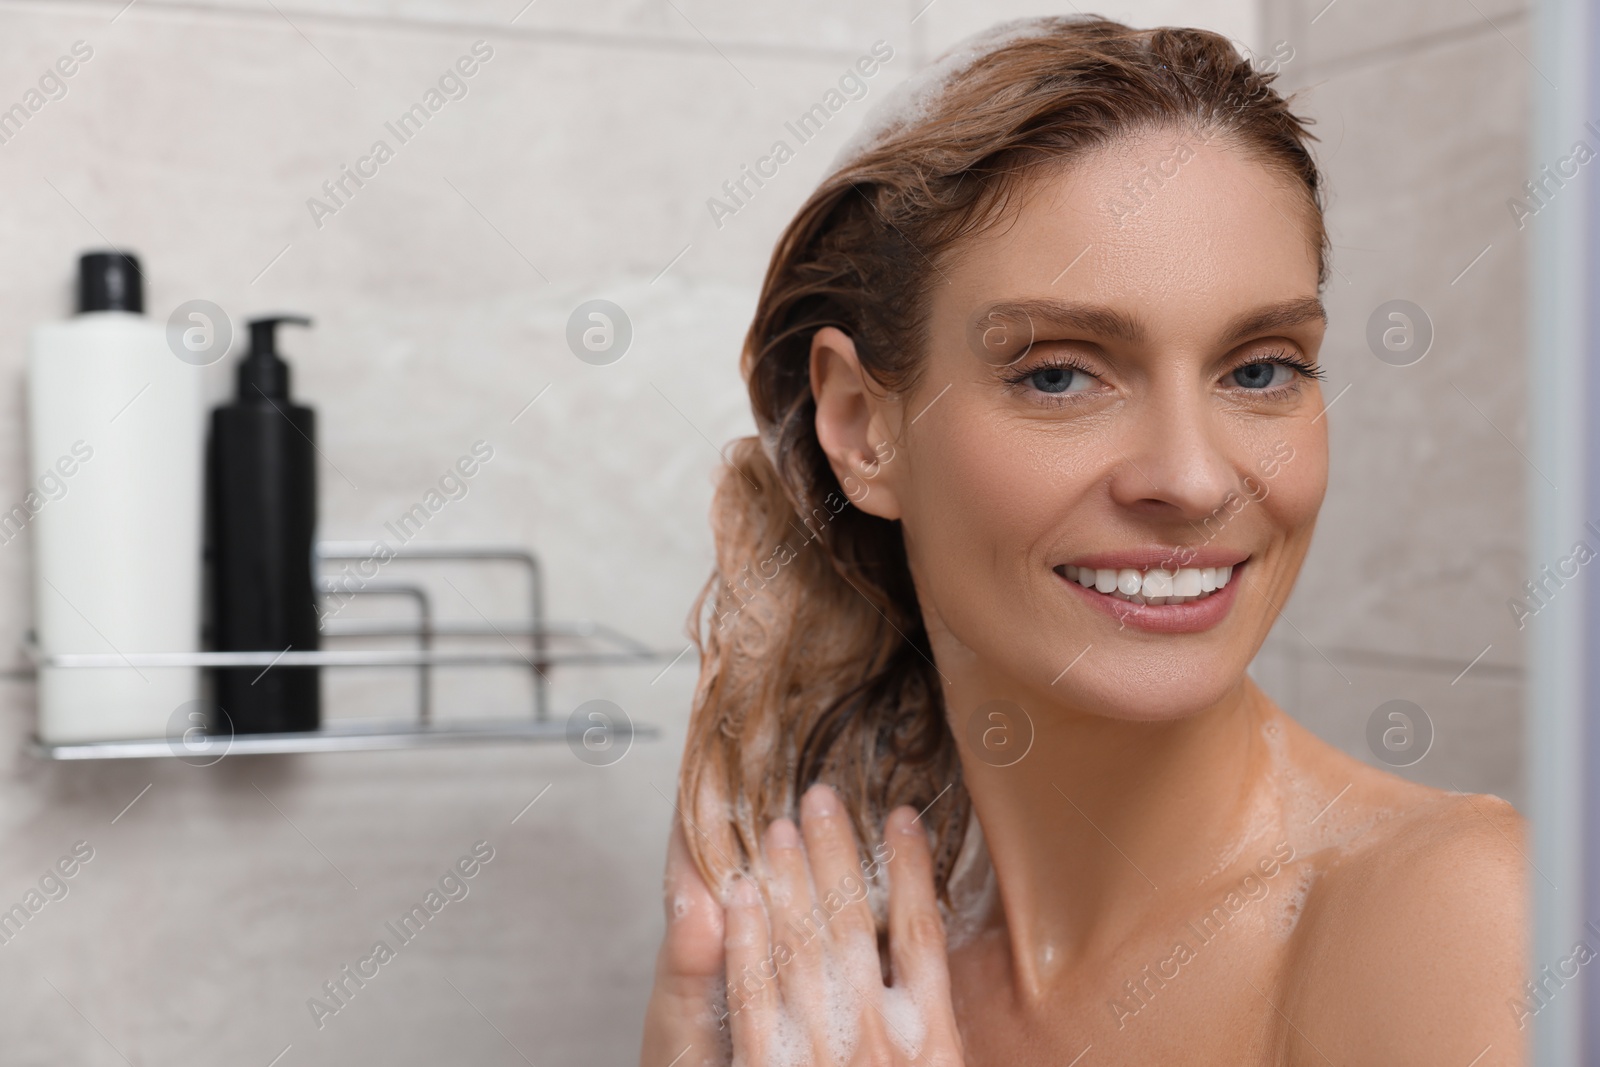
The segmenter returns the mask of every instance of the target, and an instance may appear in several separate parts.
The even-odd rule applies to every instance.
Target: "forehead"
[[[1262,164],[1230,140],[1188,131],[1157,131],[1118,141],[1026,179],[996,224],[969,239],[946,269],[949,311],[956,314],[999,300],[1042,299],[1092,303],[1122,310],[1156,329],[1220,330],[1244,308],[1316,296],[1318,285],[1317,246],[1306,196],[1285,173]]]

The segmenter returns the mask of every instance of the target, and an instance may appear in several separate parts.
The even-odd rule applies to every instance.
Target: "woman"
[[[643,1064],[1322,1064],[1520,1063],[1523,875],[1516,813],[1496,798],[1441,793],[1380,773],[1316,740],[1271,703],[1245,672],[1291,592],[1327,485],[1326,419],[1318,380],[1328,246],[1309,134],[1269,83],[1220,36],[1188,29],[1137,31],[1100,19],[1046,19],[1005,27],[946,56],[857,141],[777,243],[743,360],[761,438],[737,445],[714,508],[719,564],[696,617],[704,652],[668,869],[668,924],[646,1026]]]

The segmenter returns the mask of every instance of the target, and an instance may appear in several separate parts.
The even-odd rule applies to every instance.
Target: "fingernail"
[[[886,822],[886,833],[890,831],[904,835],[911,835],[921,832],[921,828],[918,822],[919,816],[915,809],[908,806],[902,806],[891,812]]]
[[[817,783],[807,790],[802,800],[802,806],[806,813],[818,817],[829,817],[839,814],[840,804],[836,793],[828,786],[822,783]]]
[[[781,818],[772,822],[769,826],[767,834],[767,841],[769,849],[795,849],[800,847],[800,840],[797,829],[792,821],[786,818]]]

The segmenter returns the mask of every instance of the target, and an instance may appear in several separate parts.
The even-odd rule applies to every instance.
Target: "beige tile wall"
[[[19,95],[77,39],[96,55],[0,154],[0,373],[0,501],[21,497],[20,366],[28,326],[65,310],[76,252],[114,242],[144,255],[155,313],[203,297],[239,316],[288,307],[316,315],[314,331],[285,333],[299,395],[320,412],[323,535],[373,538],[480,437],[497,451],[468,494],[434,519],[427,536],[535,544],[548,562],[553,613],[602,619],[672,653],[710,555],[705,520],[717,447],[751,427],[736,373],[737,347],[772,240],[871,100],[945,44],[995,18],[1074,6],[939,0],[736,4],[711,0],[328,0],[99,3],[0,2],[0,102]],[[0,908],[18,899],[74,841],[90,841],[95,857],[0,955],[0,994],[11,1007],[5,1063],[340,1064],[630,1062],[659,928],[656,888],[694,662],[557,676],[555,709],[606,696],[663,731],[610,768],[583,766],[563,747],[227,759],[209,769],[163,761],[77,766],[40,763],[20,750],[31,719],[31,685],[16,672],[0,680],[8,742],[0,747]],[[1417,773],[1516,796],[1515,646],[1501,603],[1517,569],[1522,461],[1451,389],[1451,381],[1517,439],[1520,246],[1497,213],[1514,185],[1522,63],[1496,32],[1441,5],[1426,19],[1344,1],[1323,16],[1240,0],[1124,2],[1100,10],[1141,24],[1200,21],[1258,49],[1289,35],[1328,139],[1342,280],[1334,283],[1336,385],[1354,383],[1333,413],[1337,479],[1307,582],[1287,613],[1321,653],[1280,631],[1259,670],[1290,708],[1336,742],[1359,750],[1366,711],[1391,693],[1424,702],[1438,722],[1438,746]],[[871,87],[735,216],[716,226],[705,203],[878,38],[898,52]],[[497,850],[463,901],[452,904],[319,1031],[305,1003],[480,838]],[[317,229],[305,204],[478,38],[492,42],[495,58],[339,212]],[[1360,322],[1370,304],[1396,294],[1438,309],[1439,350],[1416,368],[1387,369],[1362,350]],[[634,348],[609,368],[579,363],[563,342],[570,308],[596,295],[621,303],[634,322]],[[26,540],[0,547],[0,645],[15,646],[29,618]],[[528,697],[524,678],[441,679],[441,705],[516,714]],[[408,681],[367,676],[329,680],[340,714],[409,708]],[[460,576],[442,613],[510,615],[518,587]],[[1496,647],[1455,687],[1448,677],[1488,642]],[[1496,247],[1453,288],[1448,281],[1489,241]],[[1519,19],[1485,4],[1515,42]]]

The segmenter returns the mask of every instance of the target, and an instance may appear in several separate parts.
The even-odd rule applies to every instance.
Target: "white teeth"
[[[1174,588],[1173,575],[1163,570],[1153,569],[1144,574],[1141,587],[1138,591],[1148,599],[1159,597],[1164,598],[1174,594]],[[1119,589],[1121,584],[1119,580]]]
[[[1068,565],[1059,570],[1066,579],[1104,594],[1115,595],[1142,605],[1166,605],[1187,603],[1201,598],[1226,586],[1232,575],[1233,567],[1181,568],[1170,570],[1155,568],[1145,571],[1132,568],[1115,569]]]
[[[1199,569],[1191,568],[1182,568],[1177,573],[1173,582],[1173,594],[1183,598],[1198,596],[1201,592],[1201,575]]]

